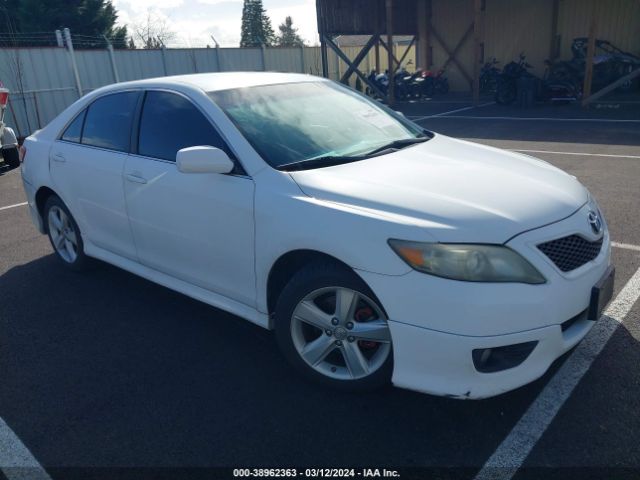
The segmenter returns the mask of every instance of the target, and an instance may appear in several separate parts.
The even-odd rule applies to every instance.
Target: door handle
[[[62,163],[66,162],[66,160],[65,156],[61,153],[55,153],[52,155],[52,159],[57,162]]]
[[[131,174],[126,174],[125,177],[128,181],[135,183],[142,184],[144,184],[148,183],[146,179],[138,175],[129,173]]]

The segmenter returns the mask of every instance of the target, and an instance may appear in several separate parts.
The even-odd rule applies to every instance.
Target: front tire
[[[307,266],[294,275],[283,291],[277,303],[275,314],[275,331],[278,344],[286,359],[307,378],[335,388],[351,391],[371,390],[389,384],[393,366],[391,337],[386,315],[371,291],[357,275],[345,267],[328,262],[319,262]]]
[[[82,271],[86,269],[90,260],[84,253],[84,247],[79,227],[68,209],[59,197],[52,195],[46,200],[44,211],[44,220],[47,227],[47,233],[52,246],[58,258],[66,268],[75,271]]]

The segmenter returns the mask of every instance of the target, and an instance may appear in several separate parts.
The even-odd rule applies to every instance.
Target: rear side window
[[[123,92],[99,98],[90,105],[87,111],[82,134],[82,144],[125,152],[129,150],[131,127],[139,92]]]
[[[232,155],[226,144],[217,132],[209,120],[187,99],[179,95],[170,92],[150,91],[146,94],[140,122],[138,150],[139,155],[171,161],[175,161],[177,152],[183,148],[194,146],[211,146],[223,149],[231,158]]]
[[[61,139],[69,142],[80,143],[81,139],[82,132],[82,128],[86,111],[87,110],[83,110],[69,125],[62,135]]]

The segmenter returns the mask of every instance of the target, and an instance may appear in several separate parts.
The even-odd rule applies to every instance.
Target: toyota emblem
[[[596,234],[600,234],[602,231],[602,222],[598,214],[594,211],[590,211],[588,215],[588,221],[591,227],[592,231]]]

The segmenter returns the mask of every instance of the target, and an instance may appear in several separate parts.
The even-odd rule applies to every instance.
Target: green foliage
[[[15,34],[16,44],[27,45],[30,37],[26,35],[33,32],[44,33],[51,33],[52,39],[55,29],[69,28],[74,36],[84,36],[86,41],[80,42],[85,48],[97,47],[104,48],[104,41],[100,40],[103,35],[108,36],[116,47],[126,48],[128,35],[127,28],[123,26],[116,26],[117,12],[111,0],[0,0],[0,33]]]
[[[297,32],[299,30],[293,26],[292,16],[287,16],[284,23],[283,23],[278,27],[280,32],[277,39],[277,45],[287,47],[299,47],[304,45],[304,42]]]
[[[270,18],[266,14],[261,0],[244,0],[242,17],[241,36],[240,47],[258,47],[262,45],[271,46],[275,44],[275,34],[272,27]]]

